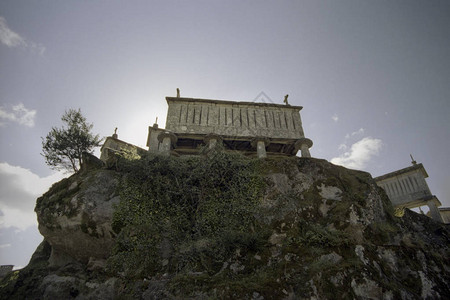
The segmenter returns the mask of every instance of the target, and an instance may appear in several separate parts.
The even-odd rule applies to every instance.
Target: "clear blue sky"
[[[41,156],[41,139],[54,126],[61,126],[60,117],[67,108],[80,108],[100,136],[109,136],[117,126],[120,139],[145,147],[147,128],[158,116],[160,126],[164,126],[166,111],[165,96],[174,96],[178,87],[184,97],[251,101],[262,91],[275,102],[281,103],[285,94],[289,94],[290,104],[303,106],[302,116],[305,135],[315,141],[311,152],[313,156],[367,171],[376,176],[409,166],[411,152],[417,161],[422,162],[429,174],[428,185],[445,206],[450,206],[450,53],[450,1],[316,1],[15,1],[2,0],[0,7],[0,264],[25,265],[41,238],[37,232],[33,209],[36,197],[43,193],[61,175],[52,173]]]

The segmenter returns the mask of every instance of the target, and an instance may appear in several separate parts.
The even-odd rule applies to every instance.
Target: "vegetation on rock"
[[[22,297],[25,291],[34,290],[33,298],[58,298],[184,299],[411,299],[445,298],[449,293],[449,231],[447,227],[407,210],[401,219],[396,217],[388,198],[367,173],[335,166],[323,160],[296,157],[286,158],[251,159],[240,155],[218,151],[212,151],[202,156],[188,157],[171,157],[148,153],[139,159],[123,156],[109,170],[99,169],[79,173],[53,186],[51,190],[38,200],[36,211],[52,252],[47,261],[55,254],[77,258],[81,247],[62,247],[68,243],[61,235],[69,231],[58,231],[65,221],[83,246],[103,248],[110,252],[105,259],[104,251],[91,251],[89,256],[49,267],[42,261],[4,279],[0,298]]]
[[[126,271],[127,275],[142,278],[170,272],[205,272],[212,274],[219,272],[224,260],[240,246],[254,250],[262,243],[264,234],[255,228],[256,223],[255,212],[263,191],[263,178],[258,173],[259,160],[248,160],[238,156],[218,152],[206,157],[173,158],[164,156],[152,155],[145,156],[141,160],[123,161],[119,166],[126,174],[123,178],[120,188],[121,201],[116,210],[113,222],[113,229],[118,235],[114,253],[109,260],[111,269],[115,271]]]

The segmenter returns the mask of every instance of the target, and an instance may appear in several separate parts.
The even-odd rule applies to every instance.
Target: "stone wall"
[[[393,205],[400,208],[413,208],[427,205],[430,210],[430,216],[437,221],[442,222],[442,218],[437,207],[441,206],[440,201],[431,192],[425,180],[428,176],[422,164],[416,164],[414,161],[412,166],[374,178],[378,185],[384,189]]]
[[[4,277],[11,272],[14,266],[12,265],[1,265],[0,268],[0,279]]]
[[[439,208],[439,210],[443,223],[448,224],[450,224],[450,208],[448,207],[444,208]]]
[[[422,164],[420,164],[407,168],[381,176],[375,179],[378,185],[384,189],[394,206],[405,205],[407,208],[409,203],[419,199],[423,199],[432,197],[432,194],[425,180],[428,176],[425,171]]]
[[[304,135],[300,114],[301,106],[296,106],[246,102],[241,102],[167,97],[166,99],[169,105],[166,124],[166,129],[174,133],[179,134],[187,133],[192,134],[206,134],[213,133],[224,136],[243,137],[249,137],[262,136],[270,138],[295,139],[301,139]]]
[[[145,152],[146,152],[146,150],[118,139],[114,137],[107,137],[104,143],[101,148],[101,154],[100,159],[105,162],[106,162],[111,159],[113,159],[115,155],[119,152],[124,150],[134,154],[139,155]]]

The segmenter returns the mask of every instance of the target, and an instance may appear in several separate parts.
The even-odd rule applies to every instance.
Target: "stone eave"
[[[417,170],[421,171],[425,179],[426,177],[427,179],[428,175],[426,171],[421,163],[402,169],[392,172],[374,178],[375,181],[382,181],[382,180],[398,176],[403,174],[408,173],[412,171]]]
[[[173,132],[179,139],[190,139],[203,140],[207,134],[182,133]],[[223,140],[234,141],[232,140],[239,141],[250,141],[254,139],[256,137],[252,136],[245,136],[225,135],[219,135]],[[273,143],[294,143],[300,139],[290,138],[267,138]]]
[[[427,205],[426,203],[430,201],[431,201],[438,207],[442,205],[442,204],[438,198],[434,195],[429,195],[411,201],[407,203],[398,204],[394,204],[394,206],[399,207],[410,208],[415,208],[420,206]]]
[[[267,107],[271,107],[280,108],[287,109],[285,108],[295,109],[299,111],[304,107],[300,106],[296,106],[281,104],[268,103],[264,103],[244,101],[225,100],[203,99],[195,98],[173,97],[166,97],[166,100],[168,103],[172,101],[175,102],[186,102],[209,103],[220,104],[243,105],[254,106]]]

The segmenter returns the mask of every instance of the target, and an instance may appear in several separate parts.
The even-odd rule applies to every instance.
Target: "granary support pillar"
[[[440,213],[434,201],[432,200],[430,200],[426,203],[429,208],[430,216],[433,220],[443,223],[443,221]]]
[[[252,147],[255,147],[257,151],[257,154],[258,158],[263,158],[267,157],[266,148],[270,143],[270,141],[268,138],[264,137],[256,137],[251,141]]]
[[[312,140],[311,140],[307,138],[302,138],[296,141],[295,146],[296,151],[300,150],[301,152],[301,156],[304,157],[311,157],[311,155],[309,151],[309,148],[311,148],[313,144]]]
[[[204,137],[204,141],[206,145],[207,145],[209,149],[212,149],[218,146],[222,145],[223,140],[221,136],[216,134],[210,133]]]
[[[166,131],[162,132],[158,135],[158,140],[161,144],[159,148],[159,152],[162,154],[166,155],[170,155],[170,151],[172,150],[175,145],[177,141],[177,136],[174,134],[170,132]]]

